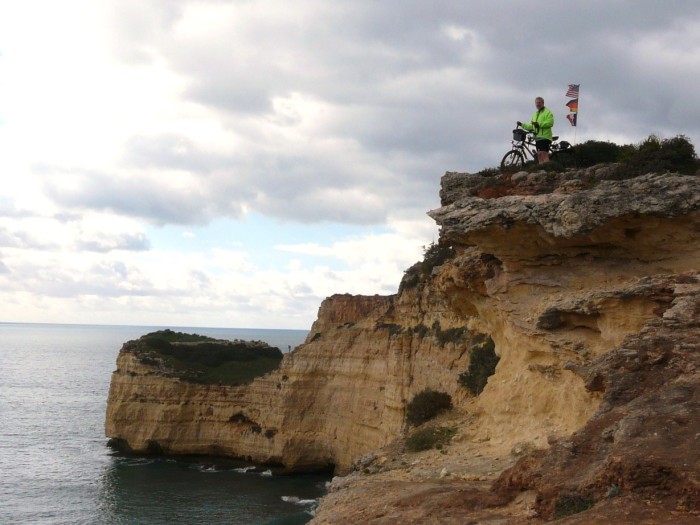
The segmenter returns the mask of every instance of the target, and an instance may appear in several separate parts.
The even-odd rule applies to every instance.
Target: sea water
[[[104,434],[104,419],[110,378],[121,344],[155,330],[165,328],[224,339],[262,340],[285,351],[301,343],[307,331],[205,328],[67,325],[0,323],[0,524],[292,524],[309,522],[317,498],[323,494],[326,476],[278,476],[232,460],[199,457],[183,458],[129,457],[110,451]]]

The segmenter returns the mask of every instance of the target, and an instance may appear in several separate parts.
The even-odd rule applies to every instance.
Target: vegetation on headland
[[[160,368],[163,372],[192,383],[209,384],[242,385],[277,368],[282,360],[283,354],[279,349],[261,341],[246,341],[240,340],[226,341],[196,334],[187,334],[166,329],[147,334],[136,340],[129,343],[128,349],[134,352],[142,363]]]
[[[533,161],[527,163],[522,167],[510,167],[507,171],[535,171],[544,169],[549,172],[563,171],[567,169],[581,169],[604,163],[614,163],[618,165],[607,178],[620,180],[632,178],[649,173],[662,173],[669,172],[687,175],[696,175],[700,169],[700,161],[696,154],[694,146],[686,136],[680,135],[665,140],[654,134],[637,144],[628,144],[620,145],[607,141],[590,140],[565,150],[554,152],[549,163],[540,165]],[[498,174],[500,170],[496,168],[488,168],[478,173],[487,176]]]

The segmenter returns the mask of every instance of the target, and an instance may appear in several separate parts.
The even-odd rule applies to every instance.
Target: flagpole
[[[576,124],[575,128],[574,145],[578,144],[577,143],[577,137],[578,121],[578,117],[580,110],[580,84],[579,86],[579,90],[577,98],[578,102],[576,116]]]
[[[569,84],[565,97],[573,99],[566,103],[566,105],[570,109],[570,113],[567,117],[573,127],[578,128],[578,119],[580,96],[580,84]],[[574,146],[577,142],[577,129],[574,129]]]

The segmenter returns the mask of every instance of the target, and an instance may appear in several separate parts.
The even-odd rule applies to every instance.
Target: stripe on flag
[[[568,89],[566,93],[566,96],[572,98],[578,98],[579,94],[579,89],[580,85],[578,84],[568,84]]]
[[[576,113],[578,110],[578,99],[573,99],[566,103],[566,105],[570,111]]]
[[[577,113],[571,113],[567,115],[566,114],[567,121],[568,119],[572,126],[576,126],[577,124]]]

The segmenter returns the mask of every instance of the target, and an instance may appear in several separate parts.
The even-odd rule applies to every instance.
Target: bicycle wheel
[[[518,167],[524,165],[525,160],[523,154],[519,150],[513,149],[505,154],[502,160],[500,165],[501,169],[512,167]]]

